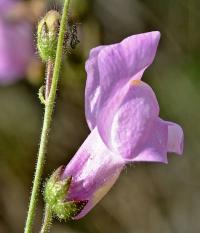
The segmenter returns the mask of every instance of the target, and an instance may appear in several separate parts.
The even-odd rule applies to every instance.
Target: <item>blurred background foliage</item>
[[[183,157],[169,156],[169,165],[153,164],[136,164],[126,168],[117,183],[108,195],[85,217],[79,221],[63,223],[55,222],[51,232],[60,233],[181,233],[198,233],[200,229],[200,158],[199,153],[200,123],[200,112],[199,108],[200,96],[200,26],[200,0],[194,0],[83,0],[72,0],[70,15],[74,22],[78,23],[79,38],[81,42],[75,51],[64,56],[57,101],[53,124],[51,132],[44,177],[48,177],[57,167],[68,162],[89,133],[84,116],[84,88],[86,77],[84,66],[90,49],[101,44],[115,43],[127,36],[147,31],[156,30],[161,31],[162,36],[155,62],[144,74],[144,80],[152,86],[160,103],[161,115],[164,119],[174,121],[182,125],[185,135],[185,148]],[[0,213],[0,233],[14,233],[23,232],[24,225],[32,182],[42,122],[43,108],[38,99],[37,93],[44,80],[45,69],[36,52],[28,66],[22,80],[10,85],[0,87]],[[20,1],[27,6],[25,11],[16,9],[15,13],[27,18],[32,23],[34,42],[37,20],[50,9],[60,9],[61,1]],[[43,201],[41,196],[37,215],[35,232],[38,232],[42,215]],[[32,11],[37,8],[35,17],[31,17],[30,13],[27,9]]]

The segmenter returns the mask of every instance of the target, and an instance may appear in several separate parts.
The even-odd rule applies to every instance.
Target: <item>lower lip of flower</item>
[[[109,191],[115,183],[119,176],[122,170],[122,168],[120,169],[108,180],[94,193],[92,200],[92,205],[95,206]]]
[[[93,193],[92,197],[89,198],[89,201],[79,214],[73,218],[77,220],[83,217],[102,199],[109,191],[115,183],[117,180],[123,168],[123,166],[117,170],[109,179],[102,184],[100,188],[99,188]]]

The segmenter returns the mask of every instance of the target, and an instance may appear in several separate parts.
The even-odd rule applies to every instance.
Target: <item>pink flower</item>
[[[14,82],[19,79],[24,75],[28,63],[29,63],[34,51],[33,48],[33,43],[32,28],[30,24],[22,20],[16,21],[12,20],[9,14],[15,5],[17,1],[13,0],[0,0],[0,85],[4,84],[8,84]]]
[[[83,144],[66,167],[61,175],[61,181],[70,177],[73,178],[66,194],[65,201],[85,201],[82,209],[73,218],[78,219],[86,215],[94,206],[109,190],[115,182],[126,164],[139,161],[167,163],[167,152],[174,152],[178,154],[182,154],[183,148],[183,132],[180,126],[176,124],[162,120],[159,116],[159,106],[155,95],[150,86],[141,80],[143,74],[147,67],[153,62],[160,37],[160,32],[150,32],[143,34],[136,35],[127,38],[120,43],[107,46],[101,46],[91,50],[89,58],[86,64],[87,78],[85,97],[86,118],[91,132]]]

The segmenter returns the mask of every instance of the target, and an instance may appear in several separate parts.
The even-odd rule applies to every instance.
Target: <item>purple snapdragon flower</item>
[[[21,19],[17,20],[12,19],[10,13],[14,8],[18,0],[0,0],[0,85],[8,84],[14,82],[19,79],[24,75],[26,69],[29,62],[32,57],[34,51],[33,48],[33,43],[32,26],[27,22]]]
[[[183,151],[183,132],[180,126],[174,123],[162,120],[159,116],[159,106],[155,95],[150,86],[141,80],[143,74],[146,68],[153,62],[160,37],[160,33],[155,31],[143,34],[135,35],[127,38],[120,43],[107,46],[101,46],[91,50],[89,58],[86,64],[87,78],[85,97],[86,118],[91,132],[85,141],[70,162],[65,168],[61,176],[62,180],[71,177],[71,182],[66,196],[65,201],[86,201],[84,206],[73,219],[78,219],[86,215],[94,206],[111,188],[119,176],[123,168],[129,163],[141,161],[167,163],[167,152],[174,152],[181,155]]]

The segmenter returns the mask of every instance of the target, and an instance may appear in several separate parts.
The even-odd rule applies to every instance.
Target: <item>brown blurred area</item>
[[[169,165],[140,163],[132,165],[126,168],[114,187],[100,203],[85,217],[79,221],[60,223],[55,221],[51,233],[58,233],[191,233],[200,233],[200,143],[200,37],[200,12],[200,0],[76,0],[72,0],[70,16],[79,24],[79,37],[81,42],[72,53],[64,57],[57,100],[45,169],[44,180],[59,166],[68,162],[89,133],[84,116],[84,88],[86,77],[84,63],[88,56],[89,50],[97,45],[115,43],[130,35],[153,30],[161,31],[162,36],[155,61],[144,75],[144,80],[152,86],[160,103],[161,117],[178,123],[183,127],[185,135],[185,143],[184,156],[169,155]],[[35,59],[28,69],[25,79],[13,85],[0,88],[0,229],[0,233],[22,233],[26,216],[42,123],[43,108],[38,99],[37,93],[44,76],[44,65]],[[37,217],[34,232],[38,232],[42,216],[43,199],[41,194],[37,211]],[[59,9],[59,1],[50,1],[43,11],[43,15],[49,8]]]

